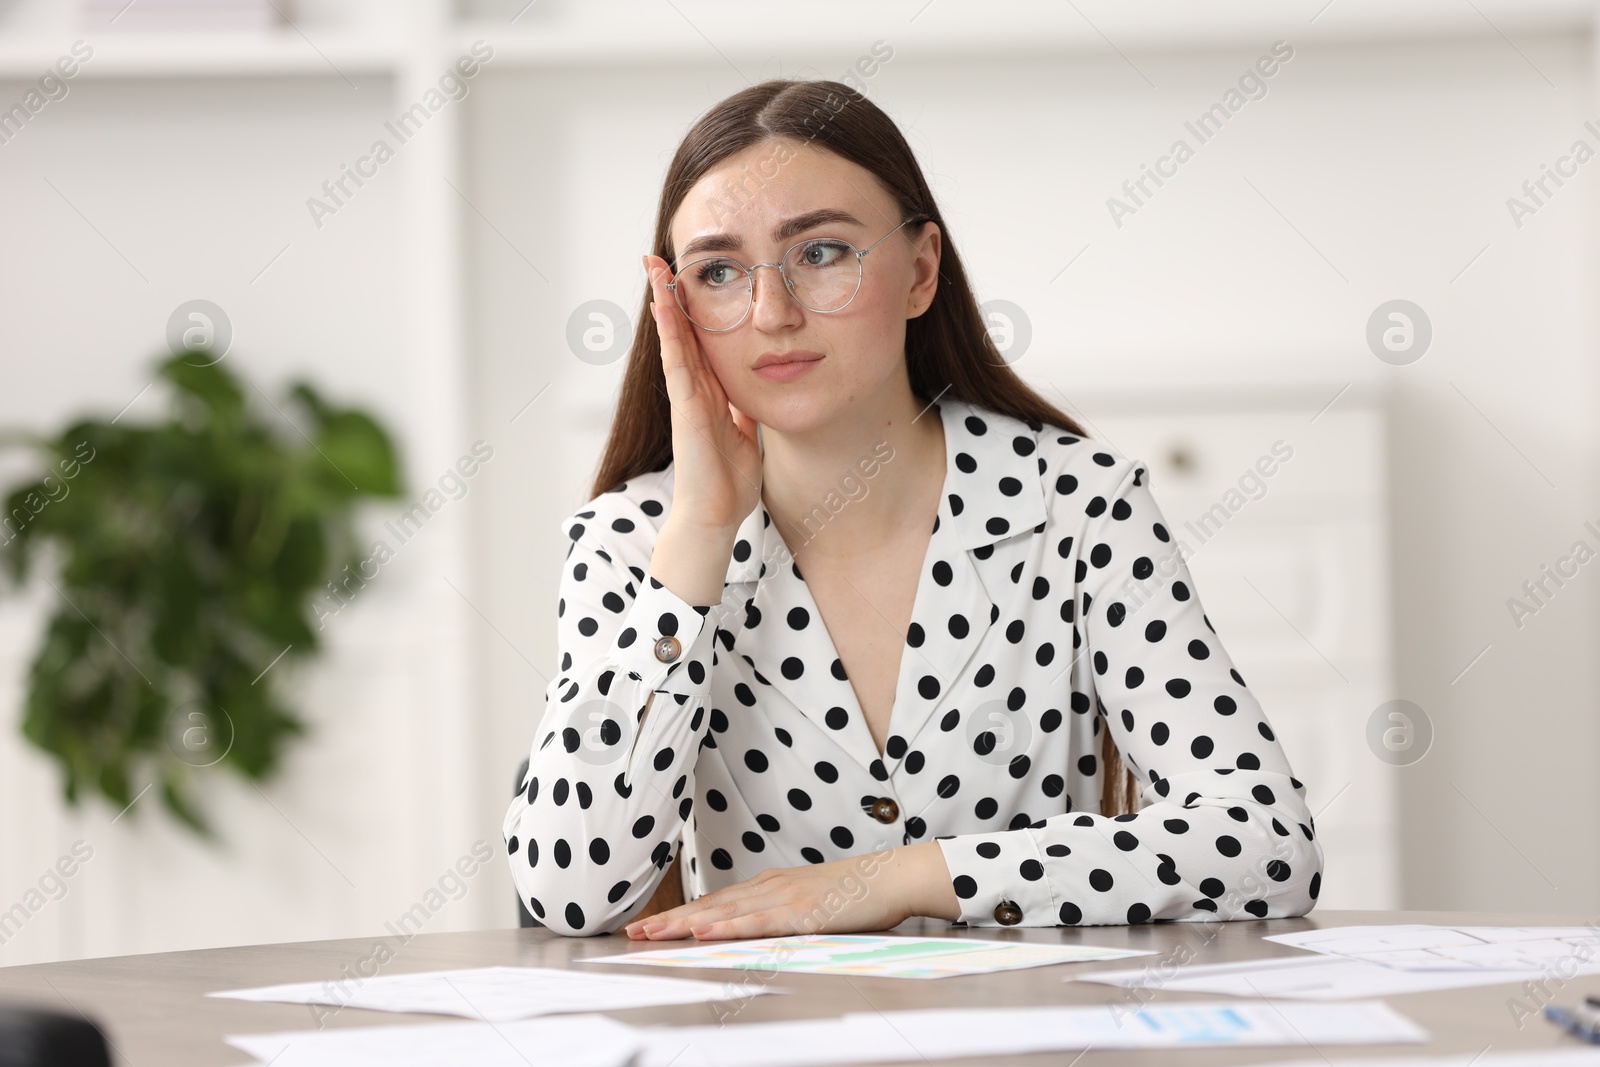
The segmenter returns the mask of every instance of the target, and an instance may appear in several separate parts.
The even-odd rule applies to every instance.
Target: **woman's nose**
[[[754,268],[752,281],[753,289],[752,297],[754,304],[752,316],[758,328],[768,331],[797,323],[801,320],[803,310],[789,291],[784,278],[777,265],[761,264]],[[760,272],[765,268],[770,269],[771,273],[764,276]]]

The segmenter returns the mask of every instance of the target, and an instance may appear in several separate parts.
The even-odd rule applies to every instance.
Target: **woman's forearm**
[[[738,527],[695,526],[691,520],[678,518],[670,513],[657,536],[648,573],[689,604],[696,605],[718,604],[721,600],[728,567]]]
[[[894,848],[885,872],[889,877],[892,890],[904,899],[908,916],[925,916],[954,921],[961,917],[960,905],[952,887],[951,878],[942,850],[935,840]]]

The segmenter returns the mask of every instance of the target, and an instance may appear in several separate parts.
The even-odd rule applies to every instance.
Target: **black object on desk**
[[[81,1016],[64,1014],[40,1008],[0,1004],[0,1067],[111,1067],[104,1037],[95,1025]]]

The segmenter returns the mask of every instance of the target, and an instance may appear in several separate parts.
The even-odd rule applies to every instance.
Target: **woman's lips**
[[[787,381],[792,380],[806,373],[820,362],[822,357],[770,363],[755,369],[754,373],[769,381]]]

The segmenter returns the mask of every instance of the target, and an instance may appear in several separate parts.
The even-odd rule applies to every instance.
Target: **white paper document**
[[[1331,928],[1268,936],[1265,940],[1311,950],[1313,954],[1209,965],[1157,966],[1094,972],[1075,980],[1128,988],[1255,997],[1324,1000],[1390,996],[1444,989],[1600,974],[1600,930],[1583,927],[1512,928],[1498,927],[1371,926]]]
[[[1341,1060],[1338,1067],[1600,1067],[1600,1048],[1576,1048],[1550,1051],[1533,1051],[1484,1054],[1481,1050],[1464,1052],[1447,1056]],[[1329,1067],[1325,1059],[1277,1062],[1259,1067]]]
[[[1065,963],[1110,960],[1153,954],[1152,950],[958,938],[914,937],[859,934],[814,934],[698,944],[680,948],[638,951],[588,958],[581,961],[693,968],[714,968],[920,979],[988,973]]]
[[[778,1067],[971,1057],[976,1058],[1086,1049],[1191,1047],[1196,1046],[1309,1046],[1334,1044],[1413,1043],[1427,1041],[1427,1033],[1383,1003],[1375,1001],[1333,1005],[1203,1002],[1154,1006],[1121,1012],[1111,1007],[1034,1007],[991,1009],[939,1009],[846,1014],[841,1019],[694,1027],[658,1027],[641,1030],[649,1040],[640,1067]]]
[[[1567,959],[1600,970],[1600,927],[1491,927],[1416,925],[1334,927],[1267,936],[1266,940],[1323,954],[1373,963],[1400,970],[1437,971],[1486,970],[1537,971]]]
[[[1187,965],[1167,970],[1141,968],[1094,972],[1071,980],[1124,987],[1133,990],[1218,994],[1247,997],[1331,1000],[1386,996],[1520,981],[1539,975],[1534,972],[1462,971],[1440,972],[1402,971],[1367,962],[1318,956],[1308,956],[1257,960],[1231,964]]]
[[[392,1012],[443,1014],[496,1022],[567,1012],[589,1012],[734,999],[785,990],[679,978],[580,972],[566,969],[497,966],[482,968],[379,976],[356,980],[297,983],[212,993],[208,996],[247,1000],[353,1007]]]
[[[458,1067],[463,1064],[490,1067],[635,1067],[643,1047],[638,1030],[598,1014],[518,1021],[498,1024],[455,1022],[370,1027],[359,1026],[225,1037],[227,1044],[272,1067]]]
[[[1427,1033],[1380,1001],[1330,1005],[1208,1002],[1154,1006],[1123,1012],[1109,1006],[954,1009],[853,1013],[834,1019],[679,1027],[630,1027],[600,1015],[575,1015],[498,1024],[458,1022],[404,1026],[358,1027],[227,1037],[227,1044],[275,1067],[437,1067],[469,1063],[477,1067],[604,1067],[776,1067],[993,1056],[1097,1048],[1166,1048],[1200,1046],[1286,1046],[1412,1043],[1426,1041]]]

